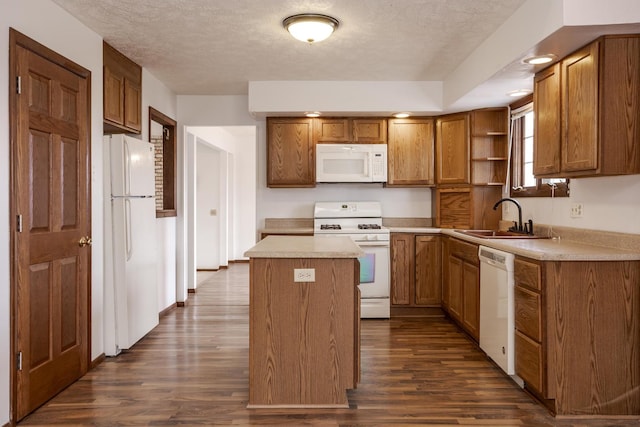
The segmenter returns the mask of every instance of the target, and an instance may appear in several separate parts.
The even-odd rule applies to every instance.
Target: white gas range
[[[314,235],[319,237],[348,236],[358,244],[365,253],[360,259],[361,318],[390,318],[390,251],[390,230],[382,225],[382,208],[380,202],[316,202],[314,212]]]

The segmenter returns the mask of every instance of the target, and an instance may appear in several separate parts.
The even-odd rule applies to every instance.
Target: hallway
[[[388,320],[367,320],[362,322],[362,378],[358,389],[349,392],[351,408],[347,409],[249,410],[245,408],[248,398],[248,334],[249,264],[230,264],[229,269],[198,274],[198,292],[190,295],[187,307],[175,309],[162,318],[160,324],[129,351],[107,360],[24,420],[20,426],[83,425],[107,426],[154,425],[316,425],[321,426],[385,425],[598,426],[639,426],[639,420],[588,421],[584,420],[556,420],[505,376],[453,324],[443,319],[408,318]]]

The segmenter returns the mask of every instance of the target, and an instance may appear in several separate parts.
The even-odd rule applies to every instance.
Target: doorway
[[[217,258],[205,260],[213,267],[204,269],[215,269],[234,261],[243,259],[243,252],[255,244],[256,234],[256,197],[257,178],[256,165],[257,131],[255,126],[236,126],[214,127],[186,127],[185,168],[186,195],[185,217],[191,225],[187,229],[187,283],[190,291],[197,286],[196,271],[198,267],[198,253],[208,249],[198,246],[198,240],[207,239],[210,245],[217,245],[210,253]],[[208,227],[198,227],[198,209],[203,220],[211,222]],[[208,165],[202,164],[200,157],[203,152],[211,161]],[[198,169],[206,168],[214,172],[200,175]],[[201,233],[208,230],[209,235],[205,236]],[[204,176],[206,181],[197,181]]]
[[[90,262],[91,258],[90,191],[90,72],[15,30],[10,29],[10,82],[16,82],[15,91],[10,91],[10,217],[15,219],[11,225],[11,354],[16,356],[11,361],[11,420],[18,421],[86,373],[90,362]]]

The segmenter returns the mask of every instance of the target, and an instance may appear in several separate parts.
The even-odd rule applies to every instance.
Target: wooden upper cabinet
[[[353,141],[357,143],[387,143],[387,119],[370,118],[356,118],[352,120],[352,127]]]
[[[267,187],[315,187],[315,148],[313,140],[313,119],[307,118],[267,118]]]
[[[387,143],[387,123],[386,119],[376,118],[317,118],[314,122],[314,135],[315,143]]]
[[[595,171],[598,166],[598,78],[599,51],[600,43],[597,41],[576,52],[562,61],[561,78],[562,133],[563,137],[561,147],[562,170],[566,172]]]
[[[347,143],[351,141],[350,120],[346,118],[319,118],[314,120],[315,136],[315,143]]]
[[[103,42],[103,99],[104,133],[135,133],[140,134],[142,129],[142,68],[105,42]]]
[[[121,74],[113,73],[110,68],[105,66],[104,69],[103,79],[104,91],[104,120],[107,121],[120,124],[124,124],[124,78]]]
[[[534,89],[535,139],[534,172],[537,176],[571,177],[616,175],[640,173],[640,114],[640,39],[640,35],[603,36],[565,58],[560,63],[538,73],[535,78]]]
[[[435,138],[434,127],[434,119],[389,119],[388,124],[388,177],[387,186],[431,186],[435,184],[434,161],[434,142]]]
[[[470,182],[469,145],[469,113],[462,113],[444,116],[437,119],[436,132],[436,184],[467,184]]]
[[[537,74],[534,79],[534,133],[535,137],[534,150],[534,175],[541,175],[556,174],[560,172],[560,150],[561,138],[560,119],[561,115],[560,94],[560,65],[559,63]]]

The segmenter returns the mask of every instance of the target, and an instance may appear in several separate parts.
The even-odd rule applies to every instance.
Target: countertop
[[[432,222],[421,219],[391,218],[383,220],[383,224],[393,233],[438,234],[446,235],[477,244],[487,246],[537,260],[548,261],[633,261],[640,260],[640,236],[631,234],[586,230],[564,227],[553,227],[554,235],[561,233],[561,239],[484,239],[466,235],[451,229],[443,229],[430,226]],[[313,219],[270,219],[266,228],[261,232],[272,232],[276,234],[313,234]],[[536,234],[547,235],[545,225],[540,232],[536,230]],[[295,247],[284,252],[296,253]],[[284,257],[292,257],[295,255],[284,255]],[[329,253],[333,253],[333,249],[329,249]],[[261,250],[257,245],[252,251],[256,248]]]
[[[508,252],[537,260],[548,261],[619,261],[640,260],[640,251],[626,250],[588,244],[580,242],[559,239],[489,239],[479,238],[463,234],[451,229],[442,229],[440,233],[462,240]]]
[[[252,258],[356,258],[364,255],[364,252],[348,237],[284,236],[271,235],[258,242],[255,246],[245,252],[244,256]]]

